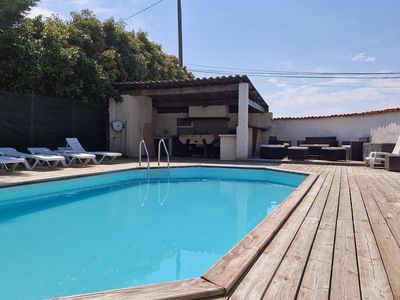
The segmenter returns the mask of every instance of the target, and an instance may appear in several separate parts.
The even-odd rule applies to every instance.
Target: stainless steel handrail
[[[166,146],[164,139],[160,139],[159,143],[158,144],[158,166],[160,166],[161,152],[161,144],[163,144],[164,150],[167,156],[167,163],[168,169],[170,164],[169,153]]]
[[[142,151],[141,153],[142,146],[141,148],[142,144],[145,151],[145,153],[147,157],[147,167],[148,171],[150,167],[149,155],[148,150],[146,144],[144,140],[141,140],[139,144],[139,166],[141,166],[142,156]]]

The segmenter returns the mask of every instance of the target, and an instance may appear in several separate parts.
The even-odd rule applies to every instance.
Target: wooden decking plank
[[[277,234],[246,275],[235,290],[230,299],[261,299],[265,289],[266,289],[274,273],[298,230],[311,206],[312,206],[324,183],[327,179],[327,173],[324,173],[318,178],[316,182],[299,205],[298,207],[289,218],[285,224]],[[325,186],[329,186],[330,183],[326,183]]]
[[[398,215],[400,215],[400,191],[398,191],[392,188],[392,186],[387,183],[384,179],[378,177],[375,181],[375,185],[380,192],[383,193],[388,202],[392,205],[390,206],[395,210]]]
[[[131,288],[88,294],[60,298],[58,299],[73,300],[83,300],[102,299],[106,300],[129,299],[141,300],[158,299],[168,300],[172,299],[181,300],[205,298],[210,298],[224,293],[224,289],[202,279],[190,279],[192,280],[187,280],[157,284]]]
[[[400,299],[400,248],[395,238],[378,205],[371,191],[371,187],[365,183],[362,175],[358,175],[356,180],[360,188],[371,225],[386,271],[393,294],[396,299]]]
[[[381,192],[385,194],[386,199],[391,203],[391,205],[396,212],[400,215],[400,182],[396,183],[392,181],[393,177],[394,174],[390,174],[389,172],[381,173],[383,172],[374,172],[375,177],[373,178],[376,180],[373,180],[377,187]]]
[[[323,211],[329,194],[333,178],[332,172],[329,172],[328,176],[331,180],[326,180],[322,188],[295,237],[284,257],[262,299],[293,299],[296,295],[303,272],[306,263],[309,255],[320,220]]]
[[[341,169],[337,167],[327,201],[317,232],[305,269],[305,271],[300,285],[300,289],[298,295],[298,299],[329,299],[329,293],[331,274],[334,247],[337,213],[340,193]]]
[[[245,273],[248,268],[280,229],[300,203],[318,178],[315,174],[307,177],[303,182],[282,204],[269,215],[250,233],[202,276],[206,280],[224,288],[228,291],[236,284],[237,279]]]
[[[360,299],[361,297],[355,244],[355,238],[353,225],[352,208],[350,196],[350,190],[348,182],[347,168],[343,168],[341,176],[341,183],[338,214],[336,232],[334,254],[330,293],[330,299]]]
[[[370,300],[379,299],[393,299],[393,295],[389,283],[388,279],[378,248],[364,205],[360,190],[357,184],[352,168],[348,168],[348,177],[350,189],[354,224],[356,247],[361,293],[362,298]]]
[[[380,185],[377,181],[375,177],[371,179],[373,180],[368,180],[368,184],[367,186],[369,190],[376,202],[391,231],[399,246],[400,246],[400,209],[389,200],[393,198],[385,190],[385,186]]]

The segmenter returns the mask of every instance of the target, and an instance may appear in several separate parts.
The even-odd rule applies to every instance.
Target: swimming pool
[[[0,293],[3,299],[37,299],[70,295],[199,277],[223,256],[281,203],[305,179],[305,175],[260,169],[195,167],[152,169],[149,176],[146,170],[135,170],[0,189],[0,283]]]

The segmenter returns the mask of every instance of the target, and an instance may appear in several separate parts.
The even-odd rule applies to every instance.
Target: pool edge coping
[[[248,234],[238,243],[212,266],[209,270],[200,277],[190,279],[111,290],[53,298],[52,299],[74,300],[93,299],[128,299],[196,299],[223,296],[227,294],[235,285],[261,253],[281,228],[309,191],[319,177],[318,173],[293,170],[287,170],[272,166],[233,165],[226,165],[206,163],[194,163],[189,165],[175,166],[172,168],[195,167],[213,167],[269,170],[303,175],[307,175],[303,182],[286,198],[282,202],[272,213],[267,216]],[[102,171],[86,175],[78,174],[74,176],[68,176],[53,178],[22,183],[27,184],[84,177],[139,169],[146,169],[142,167],[134,167],[125,169]],[[154,169],[164,168],[166,167],[150,167]]]
[[[26,179],[22,181],[18,182],[0,182],[0,189],[5,188],[47,182],[72,179],[84,177],[89,177],[99,175],[109,174],[126,171],[141,170],[146,170],[147,167],[130,166],[126,168],[121,168],[113,170],[97,170],[92,171],[88,174],[73,174],[61,175],[53,177]],[[187,163],[189,164],[170,166],[170,168],[204,167],[232,168],[253,169],[259,169],[270,170],[288,173],[303,175],[309,175],[313,173],[308,172],[293,170],[279,169],[278,167],[270,166],[248,165],[221,164],[206,163]],[[168,168],[165,166],[150,166],[150,169],[163,169]],[[51,173],[51,170],[48,171]]]

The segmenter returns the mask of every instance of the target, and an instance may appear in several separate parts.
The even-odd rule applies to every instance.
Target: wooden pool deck
[[[320,174],[317,180],[285,223],[234,287],[228,294],[215,299],[376,299],[400,299],[400,174],[363,167],[296,165],[284,165],[284,169],[313,172]]]
[[[257,234],[248,236],[249,243],[262,240],[256,250],[245,241],[238,252],[234,250],[222,259],[229,259],[234,256],[245,259],[251,258],[251,262],[244,267],[234,259],[218,268],[218,264],[200,278],[178,282],[75,297],[70,299],[218,299],[222,300],[255,299],[400,299],[400,173],[388,172],[384,170],[355,166],[299,164],[290,164],[272,165],[283,170],[315,173],[315,179],[308,188],[302,190],[301,198],[280,223],[276,222],[277,217],[266,219],[264,226]],[[22,181],[26,183],[32,180],[46,180],[50,175],[53,179],[114,170],[135,168],[138,164],[132,163],[108,165],[51,172],[25,172],[18,175],[6,175],[2,173],[0,179],[3,185],[12,184]],[[183,166],[197,164],[187,162],[172,165]],[[233,271],[231,277],[225,270]],[[240,162],[241,167],[249,164]],[[279,225],[276,230],[270,229]],[[258,166],[266,167],[266,163]]]

